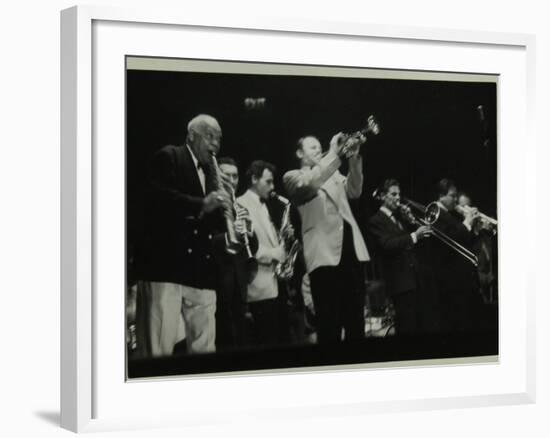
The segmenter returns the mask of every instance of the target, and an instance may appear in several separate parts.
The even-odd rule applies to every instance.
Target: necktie
[[[399,229],[403,230],[403,227],[401,223],[393,213],[391,216],[391,218],[395,224],[399,227]]]

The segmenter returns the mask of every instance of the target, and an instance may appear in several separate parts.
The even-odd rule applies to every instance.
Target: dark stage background
[[[211,114],[219,120],[223,133],[220,155],[237,158],[242,174],[253,159],[264,159],[277,165],[276,189],[284,194],[280,180],[284,172],[298,165],[294,152],[297,138],[309,134],[317,136],[325,149],[334,134],[340,131],[351,133],[363,128],[368,115],[375,114],[383,131],[376,137],[370,136],[363,150],[365,178],[363,197],[353,205],[360,224],[378,207],[370,196],[374,188],[386,177],[395,177],[401,182],[402,195],[425,204],[434,199],[433,185],[444,176],[456,180],[459,189],[468,192],[481,211],[496,218],[497,181],[496,174],[496,83],[482,83],[383,79],[332,78],[322,77],[143,71],[128,70],[127,75],[127,183],[128,244],[132,245],[140,230],[142,214],[141,205],[148,160],[155,151],[168,144],[181,144],[185,141],[186,127],[189,120],[199,113]],[[266,99],[264,109],[246,109],[244,102],[247,97]],[[485,123],[481,120],[477,108],[480,104],[484,107]],[[489,138],[488,147],[482,144]]]
[[[459,189],[468,192],[481,211],[496,218],[497,207],[496,84],[488,83],[379,79],[145,71],[129,70],[127,74],[127,225],[128,256],[139,239],[144,215],[143,203],[148,161],[153,153],[167,144],[184,144],[187,122],[198,113],[207,113],[217,118],[224,132],[219,156],[230,156],[238,160],[241,176],[240,194],[244,189],[244,171],[251,161],[259,158],[277,165],[276,190],[285,195],[281,182],[282,173],[299,165],[294,154],[297,139],[305,135],[317,135],[326,150],[332,136],[339,131],[350,133],[363,128],[368,115],[374,114],[380,122],[381,132],[377,137],[370,136],[363,148],[365,183],[362,197],[352,205],[360,227],[378,207],[371,194],[384,178],[395,177],[401,182],[401,195],[426,204],[435,199],[434,184],[443,177],[455,179]],[[495,325],[490,332],[468,337],[442,335],[411,339],[365,340],[371,346],[332,346],[343,350],[334,356],[335,349],[325,352],[313,346],[284,348],[276,353],[254,351],[242,352],[238,364],[233,356],[188,356],[185,361],[169,358],[162,361],[129,361],[129,377],[162,375],[331,364],[498,354],[498,336]],[[264,108],[246,109],[245,98],[265,98]],[[478,105],[483,105],[484,118],[479,115]]]

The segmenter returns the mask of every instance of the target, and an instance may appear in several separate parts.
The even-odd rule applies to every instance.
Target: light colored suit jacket
[[[338,170],[341,164],[340,158],[334,152],[329,152],[318,165],[311,168],[304,168],[287,172],[283,177],[285,187],[292,200],[298,207],[302,221],[302,232],[304,252],[304,256],[308,273],[321,266],[335,266],[339,264],[342,252],[344,220],[351,226],[355,251],[358,261],[368,261],[370,257],[360,230],[352,213],[348,200],[361,196],[363,179],[362,172],[362,162],[360,158],[350,163],[350,171],[347,177],[343,176]]]
[[[275,266],[277,261],[273,259],[274,250],[279,246],[278,237],[277,233],[272,223],[264,213],[263,209],[264,205],[260,201],[258,196],[249,190],[241,196],[237,198],[237,202],[248,210],[254,231],[258,240],[258,249],[255,255],[258,262],[258,272],[252,283],[248,285],[247,301],[250,302],[274,298],[278,296],[278,285],[275,273]]]

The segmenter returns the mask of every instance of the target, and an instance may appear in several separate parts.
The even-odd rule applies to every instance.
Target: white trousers
[[[215,351],[215,325],[216,295],[214,290],[208,289],[199,289],[174,283],[150,282],[150,288],[146,288],[150,294],[149,330],[152,355],[156,357],[172,355],[175,344],[185,338],[188,353],[203,353]]]

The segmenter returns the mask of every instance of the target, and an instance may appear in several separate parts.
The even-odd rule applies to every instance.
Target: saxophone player
[[[214,258],[225,249],[228,231],[224,213],[231,206],[228,193],[216,185],[216,179],[212,171],[212,157],[219,152],[222,132],[219,122],[211,115],[202,114],[193,118],[188,124],[185,145],[168,145],[155,154],[150,163],[148,203],[145,232],[136,253],[136,274],[142,285],[146,297],[145,316],[147,323],[145,344],[149,345],[151,356],[165,356],[173,354],[175,344],[185,337],[188,353],[215,352],[216,328],[215,324],[216,298],[215,288],[216,282]],[[182,335],[182,318],[184,322],[185,336]]]
[[[285,259],[285,249],[279,238],[266,203],[274,189],[274,181],[275,167],[270,163],[258,160],[252,162],[246,174],[248,185],[247,191],[241,196],[237,198],[237,203],[248,210],[254,231],[258,240],[258,248],[255,254],[258,264],[258,272],[254,280],[248,285],[247,296],[248,306],[253,318],[252,333],[252,341],[259,345],[273,345],[280,340],[279,334],[280,324],[279,285],[275,270],[277,265]]]

